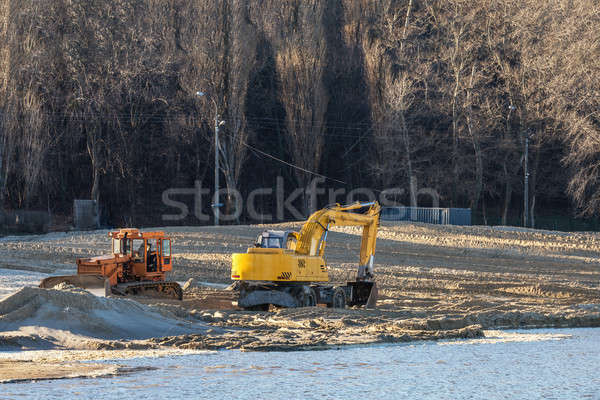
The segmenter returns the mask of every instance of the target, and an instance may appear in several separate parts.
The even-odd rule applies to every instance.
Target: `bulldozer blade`
[[[89,291],[98,296],[106,297],[111,294],[111,290],[109,280],[100,275],[73,275],[69,276],[53,276],[42,280],[39,286],[41,288],[45,288],[50,289],[61,283],[66,283]]]
[[[373,283],[367,302],[365,306],[366,309],[375,309],[378,297],[378,290],[376,282],[373,282]]]

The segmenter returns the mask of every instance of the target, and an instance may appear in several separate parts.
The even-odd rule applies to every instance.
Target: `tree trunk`
[[[405,148],[406,157],[406,161],[409,183],[410,207],[417,207],[417,194],[416,179],[412,167],[411,150],[409,137],[404,112],[402,112],[401,117],[403,136],[403,140]],[[407,7],[407,9],[400,48],[400,53],[403,54],[404,46],[407,36],[410,19],[410,15],[412,10],[413,0],[409,0]]]
[[[4,168],[4,158],[5,140],[6,134],[2,130],[0,138],[0,211],[2,210],[4,205],[5,195],[6,189],[5,191]],[[2,121],[0,121],[0,129],[2,129],[1,125]]]
[[[472,112],[471,95],[475,72],[475,66],[472,66],[471,75],[469,85],[469,89],[467,95],[467,108],[466,119],[468,131],[471,138],[472,143],[475,156],[475,186],[472,200],[471,201],[471,207],[474,213],[478,211],[479,203],[483,189],[483,160],[480,142],[473,129],[472,118]]]
[[[197,179],[199,178],[201,174],[200,172],[201,170],[204,152],[199,142],[196,147],[195,168],[195,175]]]
[[[233,209],[235,208],[235,213],[238,214],[237,206],[234,202],[235,198],[230,194],[237,192],[237,184],[230,171],[225,172],[226,185],[228,192],[225,198],[225,215],[231,215]],[[239,216],[236,215],[236,223],[240,223]]]
[[[308,195],[307,189],[308,189],[311,182],[310,177],[307,177],[307,178],[299,180],[300,186],[303,190],[302,191],[301,197],[302,205],[302,211],[303,215],[307,218],[310,216],[311,212],[311,208],[310,199]]]
[[[540,156],[541,150],[540,152],[541,143],[538,141],[538,145],[533,147],[535,151],[535,157],[531,174],[530,185],[530,191],[532,199],[532,203],[530,207],[530,227],[533,228],[535,227],[535,221],[534,212],[535,208],[536,192],[537,174],[539,166],[540,160]],[[540,135],[539,131],[537,135]]]
[[[452,206],[456,206],[457,198],[457,190],[459,182],[459,174],[458,167],[459,169],[458,152],[458,131],[457,133],[458,125],[458,119],[457,102],[459,82],[459,74],[456,74],[455,88],[454,89],[452,104],[452,156],[453,170],[452,193]]]
[[[99,187],[100,172],[95,162],[93,162],[93,182],[91,192],[91,199],[96,201],[98,203],[100,194]]]
[[[412,166],[411,151],[410,140],[406,123],[405,117],[403,112],[401,112],[400,115],[402,129],[403,145],[404,143],[405,153],[406,167],[408,176],[410,201],[411,207],[416,207],[417,203],[417,190],[415,182],[417,178],[415,178]]]
[[[473,144],[475,155],[475,169],[476,177],[475,188],[472,203],[472,209],[476,212],[479,206],[479,203],[483,189],[483,159],[480,146],[477,140],[473,139]]]
[[[402,39],[400,45],[400,53],[403,54],[404,43],[405,43],[407,35],[410,18],[411,10],[412,10],[413,0],[409,0],[409,2],[407,8],[407,12],[405,17],[405,21],[403,30]]]
[[[507,225],[507,219],[512,193],[512,188],[506,162],[506,159],[503,166],[505,181],[505,195],[503,211],[502,218],[502,225]]]
[[[100,193],[99,192],[99,187],[100,171],[99,160],[98,151],[99,153],[98,144],[98,140],[94,133],[88,133],[87,142],[87,148],[88,154],[90,158],[93,177],[92,175],[91,199],[98,202]]]
[[[0,105],[2,107],[7,96],[6,89],[8,83],[10,60],[10,53],[8,41],[8,27],[10,19],[10,12],[11,0],[4,0],[0,6],[2,11],[1,15],[3,16],[0,29],[0,38],[3,44],[0,47],[0,94],[2,98]],[[4,128],[4,114],[0,112],[0,199],[0,212],[3,208],[6,194],[6,177],[5,172],[8,168],[4,164],[4,160],[6,145],[6,137],[7,133]]]
[[[418,194],[417,181],[416,176],[412,175],[411,174],[410,181],[410,189],[409,187],[410,193],[410,206],[413,207],[418,207],[418,203],[417,192]]]
[[[485,199],[483,199],[482,202],[482,209],[483,221],[484,225],[488,225],[487,212],[486,204],[485,203]]]
[[[535,228],[535,218],[534,216],[536,199],[536,195],[534,193],[532,200],[530,210],[530,226],[531,228]]]

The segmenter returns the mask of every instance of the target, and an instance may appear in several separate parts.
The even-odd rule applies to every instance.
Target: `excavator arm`
[[[363,226],[357,281],[369,280],[373,278],[373,259],[375,251],[377,233],[379,222],[380,205],[376,202],[364,203],[358,202],[347,206],[335,205],[327,207],[312,214],[297,235],[296,253],[306,255],[313,255],[323,256],[326,244],[329,229],[334,226]],[[364,213],[358,213],[361,209]]]

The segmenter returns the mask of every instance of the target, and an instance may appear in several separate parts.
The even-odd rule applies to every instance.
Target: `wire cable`
[[[267,153],[253,146],[252,146],[240,139],[237,141],[242,145],[250,149],[255,152],[265,156],[296,169],[312,175],[316,176],[343,184],[348,185],[346,182],[333,178],[329,177],[307,169],[301,167],[286,161]],[[237,140],[229,134],[225,132],[223,132],[233,140]]]

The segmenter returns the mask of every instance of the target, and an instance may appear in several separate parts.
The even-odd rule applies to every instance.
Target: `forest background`
[[[528,144],[529,225],[544,226],[544,218],[594,217],[600,206],[600,33],[600,7],[595,0],[284,0],[0,0],[0,209],[36,209],[70,215],[74,199],[97,199],[106,224],[160,225],[165,208],[161,196],[167,188],[213,187],[215,106],[224,125],[220,126],[222,185],[246,195],[254,189],[274,187],[278,175],[284,179],[286,193],[308,185],[314,177],[299,168],[328,176],[326,188],[404,188],[398,201],[408,205],[432,205],[418,194],[420,188],[434,188],[440,195],[440,206],[472,208],[475,223],[523,224],[525,155]],[[274,200],[262,195],[257,209],[271,213]],[[299,197],[297,207],[308,212],[307,200]],[[198,223],[191,215],[181,223]],[[210,201],[204,202],[204,212],[210,213]],[[239,221],[249,220],[244,211]]]

